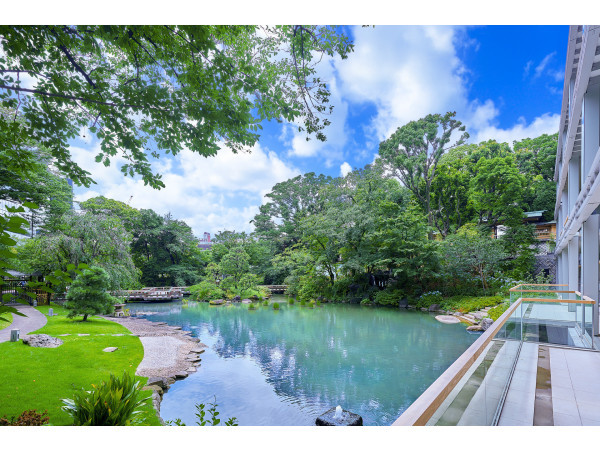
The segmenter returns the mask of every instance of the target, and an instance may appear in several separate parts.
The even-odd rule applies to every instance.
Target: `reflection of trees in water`
[[[291,307],[283,306],[280,312],[261,306],[257,311],[248,311],[246,305],[211,307],[205,304],[190,304],[179,317],[156,316],[158,320],[166,320],[187,329],[192,326],[201,326],[203,331],[215,338],[214,349],[221,358],[228,358],[249,355],[258,363],[267,380],[279,395],[289,398],[302,405],[332,405],[343,404],[359,413],[370,417],[372,423],[390,423],[455,360],[475,339],[461,327],[445,325],[422,313],[400,312],[389,309],[367,309],[352,305],[330,305],[312,310],[295,305]]]

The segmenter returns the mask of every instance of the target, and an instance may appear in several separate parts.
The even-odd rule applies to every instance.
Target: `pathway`
[[[19,305],[14,307],[19,311],[27,316],[25,317],[13,314],[13,322],[6,328],[0,331],[0,343],[5,342],[10,340],[10,334],[12,329],[20,329],[20,336],[23,336],[29,333],[37,330],[43,327],[47,322],[46,316],[31,306],[27,305]]]

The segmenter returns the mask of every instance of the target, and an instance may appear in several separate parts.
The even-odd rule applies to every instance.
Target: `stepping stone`
[[[186,361],[195,362],[201,361],[201,358],[200,358],[196,356],[190,356],[185,358]]]
[[[435,319],[442,323],[451,324],[460,323],[460,319],[459,319],[455,316],[441,315],[439,315],[435,317]]]
[[[113,334],[113,336],[124,336],[124,334]]]
[[[201,354],[205,352],[205,349],[203,348],[196,348],[189,351],[193,353]]]
[[[113,352],[119,349],[117,348],[119,347],[108,347],[102,350],[105,352]]]
[[[187,369],[187,371],[189,374],[194,373],[198,370],[194,367],[191,367]]]
[[[60,336],[70,336],[70,334],[60,334],[62,335],[57,335]]]
[[[88,336],[91,334],[78,334],[78,336]]]
[[[182,371],[174,374],[175,379],[183,379],[187,377],[188,377],[189,374],[186,372]]]

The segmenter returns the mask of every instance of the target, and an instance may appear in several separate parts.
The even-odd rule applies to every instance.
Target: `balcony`
[[[600,357],[592,332],[596,319],[592,312],[594,301],[575,291],[567,290],[565,285],[520,285],[510,289],[510,308],[476,341],[398,418],[395,425],[600,425],[600,394],[594,389],[596,380],[600,375]]]

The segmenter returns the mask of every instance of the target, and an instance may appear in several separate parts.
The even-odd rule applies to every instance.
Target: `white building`
[[[556,254],[557,258],[558,284],[568,284],[568,289],[578,291],[595,300],[594,313],[598,318],[599,277],[600,187],[600,66],[599,25],[570,26],[563,96],[555,172],[555,180],[557,184],[557,199],[555,209],[555,218],[557,222]],[[594,335],[599,334],[596,322]]]

